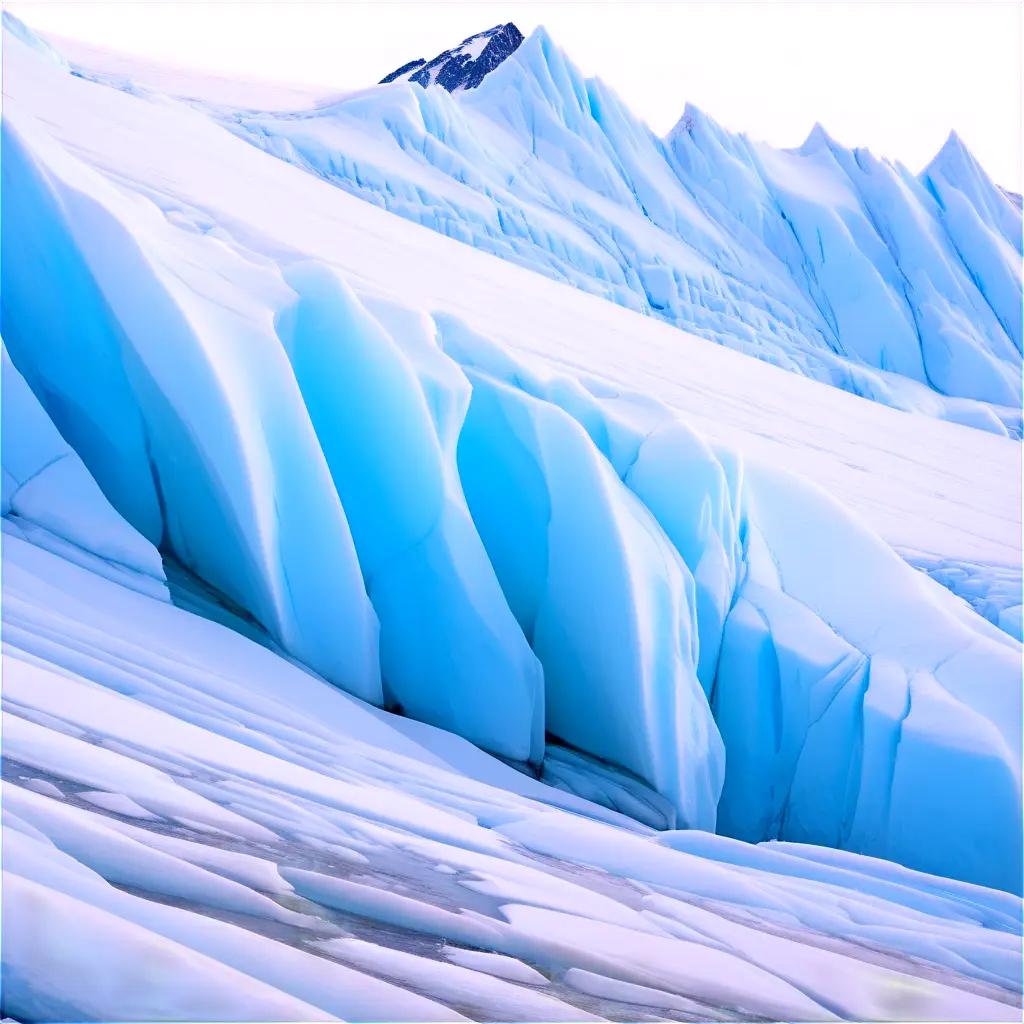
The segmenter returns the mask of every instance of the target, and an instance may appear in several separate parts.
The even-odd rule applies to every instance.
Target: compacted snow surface
[[[1019,1019],[1021,984],[1019,454],[998,397],[969,395],[992,431],[892,409],[772,366],[409,223],[241,140],[221,109],[74,72],[47,46],[10,18],[4,38],[3,208],[3,1013],[18,1020],[396,1020]],[[954,152],[942,164],[964,236],[1002,216],[980,178],[968,189]],[[395,84],[367,95],[435,96],[441,89]],[[481,98],[494,80],[540,37],[527,42],[471,92]],[[959,311],[964,335],[991,328]]]

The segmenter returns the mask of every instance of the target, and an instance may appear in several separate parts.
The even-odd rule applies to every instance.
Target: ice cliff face
[[[606,306],[586,322],[590,361],[613,375],[600,377],[515,351],[502,337],[530,337],[524,309],[545,309],[561,333],[581,330],[569,291],[404,224],[255,151],[194,110],[117,93],[24,55],[21,90],[4,117],[4,253],[3,326],[10,357],[67,443],[132,530],[253,616],[271,643],[348,693],[465,737],[484,749],[543,772],[550,742],[576,749],[583,760],[556,753],[552,778],[571,788],[581,771],[598,797],[609,790],[584,768],[588,756],[629,774],[617,800],[641,783],[659,794],[678,824],[753,840],[781,838],[851,849],[982,884],[1018,889],[1020,861],[1020,645],[903,560],[835,498],[783,469],[701,436],[669,405],[613,382],[621,351],[600,341]],[[626,114],[591,84],[536,137],[538,154],[620,200],[624,172],[652,218],[675,218],[652,178],[670,170],[640,158],[651,137],[638,133],[634,163],[612,176],[578,158],[571,136],[599,148]],[[975,176],[972,194],[955,150],[929,177],[946,210],[976,211],[959,221],[961,246],[975,244],[985,181]],[[462,121],[461,108],[442,90],[393,86],[368,99]],[[535,96],[493,89],[501,68],[473,93],[514,119]],[[523,311],[497,315],[485,286],[465,288],[466,274],[490,280]],[[416,280],[451,264],[436,280],[452,299],[415,300]],[[21,483],[8,505],[17,514],[33,469],[6,460],[5,477]],[[838,204],[833,231],[863,229],[861,208]],[[639,348],[661,329],[623,312]],[[731,353],[720,353],[741,384],[753,370]],[[532,88],[567,99],[562,87],[534,75]],[[813,159],[838,159],[824,141]],[[286,213],[267,216],[270,193]],[[893,188],[895,171],[874,169]]]
[[[410,87],[405,80],[450,85],[441,76],[488,35],[474,37],[453,53],[388,76],[391,83],[305,116],[230,115],[229,126],[253,143],[379,206],[478,248],[769,362],[886,404],[1020,436],[1021,354],[1021,211],[993,184],[954,135],[921,176],[861,149],[848,150],[817,127],[798,150],[779,150],[726,131],[691,106],[665,139],[657,138],[600,80],[584,78],[541,28],[481,81],[466,82],[459,62],[452,81],[478,87],[450,96],[445,89]]]
[[[188,612],[136,584],[159,561],[158,552],[114,514],[9,363],[3,369],[3,469],[21,488],[3,514],[4,684],[3,735],[3,1014],[13,1020],[629,1020],[641,1013],[716,1019],[905,1019],[1013,1020],[1020,1016],[1020,899],[996,891],[821,847],[781,843],[756,846],[701,831],[651,831],[618,813],[530,779],[450,734],[376,710],[236,632]],[[609,765],[586,777],[578,754],[557,757],[561,778],[582,776],[603,798],[627,792]]]
[[[436,84],[450,92],[478,87],[486,75],[512,54],[523,41],[523,35],[513,23],[506,23],[467,38],[458,47],[443,52],[428,62],[421,58],[407,63],[382,79],[381,84],[397,81],[413,82],[424,87]]]

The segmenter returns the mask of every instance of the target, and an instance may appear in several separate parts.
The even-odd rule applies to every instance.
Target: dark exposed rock
[[[519,47],[525,37],[511,21],[467,38],[458,47],[445,51],[429,61],[418,58],[405,64],[382,79],[381,84],[399,80],[411,81],[425,87],[432,84],[439,84],[450,92],[479,86],[487,74],[498,66]]]

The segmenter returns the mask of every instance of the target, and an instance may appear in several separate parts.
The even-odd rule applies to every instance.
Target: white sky
[[[405,2],[108,2],[28,0],[4,5],[36,29],[190,68],[345,90],[364,87],[414,57],[429,58],[474,32],[512,19],[525,34],[542,23],[584,73],[604,78],[659,134],[669,130],[689,100],[724,125],[783,146],[798,145],[817,120],[845,145],[864,145],[920,171],[954,127],[997,182],[1020,191],[1022,180],[1022,6],[1019,0],[895,3],[847,2],[581,3]]]

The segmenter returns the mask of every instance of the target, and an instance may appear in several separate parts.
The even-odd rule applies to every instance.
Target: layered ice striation
[[[246,139],[368,201],[473,246],[766,361],[884,403],[1019,437],[1021,385],[1021,209],[991,181],[955,135],[922,174],[836,142],[817,126],[799,149],[780,150],[725,130],[691,106],[666,138],[657,138],[600,80],[584,78],[541,28],[481,80],[474,71],[512,25],[473,38],[433,61],[400,68],[381,85],[305,115],[227,114],[226,123]],[[468,59],[489,39],[478,60]]]

